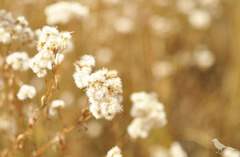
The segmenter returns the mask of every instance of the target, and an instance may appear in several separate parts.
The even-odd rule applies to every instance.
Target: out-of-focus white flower
[[[62,57],[61,55],[68,46],[68,40],[70,40],[71,36],[70,32],[60,32],[54,27],[44,26],[39,37],[39,40],[37,46],[38,53],[31,59],[29,65],[33,72],[37,74],[38,77],[45,77],[47,74],[47,69],[51,70],[54,63],[56,64],[54,65],[60,64],[63,59],[63,55]]]
[[[196,65],[203,69],[206,69],[210,67],[214,64],[215,60],[215,58],[214,54],[210,51],[206,49],[198,49],[200,50],[196,50],[193,55],[193,60]]]
[[[6,61],[8,65],[11,65],[14,70],[17,70],[24,71],[28,70],[29,66],[28,67],[29,61],[29,60],[28,56],[26,52],[15,52],[13,53],[8,56],[7,55]]]
[[[134,21],[132,19],[125,17],[120,17],[116,19],[113,24],[115,30],[120,33],[127,34],[133,31],[134,25]]]
[[[187,157],[187,154],[186,153],[181,146],[179,142],[174,142],[174,144],[173,142],[169,151],[170,155],[170,157]]]
[[[122,157],[121,153],[121,149],[117,146],[114,147],[108,151],[107,156],[105,157]]]
[[[51,104],[49,110],[49,114],[53,116],[54,115],[56,114],[58,109],[61,108],[62,108],[66,105],[65,104],[63,100],[54,100]]]
[[[209,12],[204,10],[198,9],[196,9],[192,11],[191,12],[189,15],[189,22],[194,28],[199,29],[204,29],[208,28],[211,22],[211,16]]]
[[[52,25],[61,24],[65,24],[69,22],[71,20],[75,18],[77,19],[85,17],[89,15],[89,8],[85,6],[84,6],[78,2],[73,2],[61,1],[54,4],[50,5],[45,8],[45,14],[47,17],[47,24]]]
[[[97,50],[96,53],[96,58],[97,62],[101,65],[105,65],[107,64],[112,60],[113,54],[112,50],[109,48],[101,48]]]
[[[17,96],[19,100],[32,99],[33,99],[34,96],[35,98],[36,92],[36,91],[34,87],[32,86],[26,85],[22,85],[19,91],[18,92]]]
[[[224,149],[222,155],[222,157],[239,157],[240,155],[240,151],[236,150],[226,149]]]
[[[133,106],[130,112],[131,116],[135,118],[132,122],[128,127],[128,134],[134,139],[139,137],[143,138],[147,137],[150,130],[154,128],[158,128],[163,126],[167,124],[166,116],[164,111],[164,107],[162,103],[158,102],[156,93],[152,93],[148,94],[144,92],[140,92],[138,93],[134,93],[131,95],[131,99],[133,103]]]
[[[104,118],[110,120],[114,118],[115,114],[122,111],[122,104],[121,106],[122,98],[122,84],[121,80],[117,75],[117,71],[104,69],[100,70],[97,71],[91,74],[92,70],[92,68],[95,64],[95,61],[93,57],[88,55],[84,55],[75,65],[75,72],[73,76],[76,84],[80,89],[82,88],[86,88],[86,95],[88,96],[90,104],[90,112],[92,112],[93,116],[98,119],[100,118]]]
[[[169,150],[168,149],[161,146],[154,146],[156,147],[152,148],[151,152],[150,157],[170,157],[169,154]]]
[[[163,78],[167,77],[172,74],[172,73],[174,69],[173,65],[170,62],[166,61],[156,61],[158,62],[154,62],[152,66],[152,72],[153,76],[155,76],[157,78]]]
[[[0,10],[0,42],[4,43],[5,44],[9,44],[12,40],[16,40],[17,39],[23,43],[26,43],[30,46],[34,45],[36,42],[36,36],[34,32],[28,27],[28,21],[22,16],[19,17],[15,19],[12,17],[11,13],[8,13],[4,10]]]
[[[161,146],[155,147],[151,152],[151,157],[187,157],[187,153],[184,151],[179,142],[173,142],[170,148],[170,149],[165,148]]]

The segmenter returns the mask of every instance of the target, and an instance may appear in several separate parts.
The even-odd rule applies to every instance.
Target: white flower
[[[181,146],[179,142],[173,142],[169,151],[171,157],[187,157],[187,154],[186,153]]]
[[[164,107],[162,103],[158,102],[156,93],[151,93],[149,94],[144,92],[140,92],[138,93],[134,93],[131,95],[131,99],[133,103],[133,106],[131,110],[131,116],[135,118],[129,126],[127,131],[131,138],[136,138],[140,137],[142,138],[146,138],[151,130],[152,129],[161,127],[167,124],[166,116],[164,111]]]
[[[119,77],[117,77],[117,72],[112,70],[102,69],[90,75],[88,88],[87,86],[86,91],[86,93],[89,99],[90,105],[90,110],[95,118],[99,119],[100,118],[104,118],[110,120],[114,118],[115,114],[122,111],[122,107],[121,103],[123,98],[122,97],[122,93],[123,93],[122,89],[122,85],[121,81]]]
[[[78,88],[86,88],[86,95],[88,96],[90,104],[90,112],[92,112],[93,116],[98,119],[100,118],[104,118],[110,120],[114,118],[115,114],[122,111],[122,104],[121,106],[122,98],[122,86],[121,79],[117,76],[117,72],[113,70],[109,70],[105,69],[99,70],[91,74],[92,70],[92,67],[95,66],[95,61],[93,57],[88,55],[84,55],[79,61],[75,63],[75,72],[73,76],[76,84]]]
[[[25,85],[21,86],[21,87],[17,95],[17,96],[19,100],[32,99],[34,96],[35,98],[36,92],[36,91],[34,87],[32,86],[26,85]]]
[[[51,104],[49,110],[50,115],[52,115],[52,116],[56,114],[56,113],[59,108],[63,108],[65,105],[64,101],[62,100],[54,100]]]
[[[6,60],[7,64],[13,66],[11,67],[15,70],[25,71],[28,70],[29,66],[28,67],[29,61],[29,60],[28,56],[26,52],[15,52],[11,54],[6,58]]]
[[[117,146],[114,147],[108,151],[107,156],[105,157],[122,157],[121,153],[121,149]]]
[[[87,17],[89,13],[89,8],[77,2],[68,2],[63,1],[50,5],[45,8],[45,14],[47,17],[47,24],[52,25],[61,24],[65,24],[69,22],[71,20],[75,18],[77,19]]]
[[[29,64],[30,68],[32,69],[34,73],[36,73],[38,77],[45,77],[47,74],[47,69],[50,70],[53,68],[53,65],[57,65],[61,63],[63,59],[63,55],[62,54],[63,52],[68,46],[69,41],[71,37],[70,32],[59,32],[56,28],[47,26],[44,26],[40,34],[39,39],[37,46],[38,53],[32,58]]]
[[[73,76],[76,84],[78,88],[81,88],[79,89],[86,87],[88,85],[90,73],[92,72],[92,67],[96,66],[95,65],[95,60],[93,56],[87,55],[85,55],[81,57],[80,60],[75,63],[75,72]]]

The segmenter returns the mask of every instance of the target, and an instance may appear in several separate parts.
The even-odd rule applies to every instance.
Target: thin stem
[[[62,137],[66,137],[64,136],[69,133],[79,125],[84,122],[88,120],[92,117],[92,114],[89,112],[85,110],[87,109],[83,109],[83,110],[82,114],[77,123],[67,128],[66,128],[54,137],[48,142],[40,148],[32,153],[32,156],[39,156],[41,154],[47,149],[56,143],[60,141],[58,140],[62,138]]]
[[[6,155],[13,156],[13,153],[17,150],[19,149],[20,144],[22,144],[26,141],[27,137],[31,134],[33,129],[36,124],[37,121],[42,113],[43,109],[47,106],[47,101],[51,98],[52,94],[52,90],[54,89],[55,77],[57,69],[57,67],[53,69],[53,75],[50,83],[49,84],[47,89],[46,92],[42,98],[41,105],[40,107],[33,117],[31,123],[29,124],[29,128],[23,133],[18,136],[18,138],[19,138],[15,144],[6,154]]]

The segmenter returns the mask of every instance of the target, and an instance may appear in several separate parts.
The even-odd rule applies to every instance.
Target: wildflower
[[[31,46],[35,44],[37,36],[36,36],[35,32],[31,30],[28,26],[28,21],[22,16],[19,17],[15,19],[12,17],[11,13],[8,13],[4,10],[0,10],[0,42],[4,43],[5,44],[9,44],[14,38],[15,40],[17,39],[22,42],[24,43],[28,43],[29,46]]]
[[[140,92],[138,93],[134,93],[131,95],[131,99],[133,103],[133,106],[130,112],[131,116],[135,118],[132,122],[128,127],[128,131],[129,135],[133,138],[142,137],[140,138],[145,138],[147,137],[150,130],[154,128],[162,127],[163,126],[167,124],[166,116],[164,111],[164,107],[162,103],[158,102],[157,97],[155,93],[148,94],[144,92]]]
[[[69,32],[64,32],[60,33],[55,27],[44,26],[39,37],[39,40],[37,46],[38,53],[32,58],[29,64],[30,68],[32,69],[34,73],[36,73],[38,77],[45,77],[47,74],[47,70],[51,70],[52,69],[54,64],[56,65],[61,63],[63,59],[62,52],[66,49],[68,45],[68,41],[71,37],[71,36]]]
[[[90,104],[90,110],[94,116],[94,117],[98,119],[103,117],[109,120],[113,119],[116,113],[121,112],[122,110],[121,101],[122,103],[122,85],[121,81],[119,77],[117,77],[117,72],[112,70],[102,69],[90,75],[88,88],[87,86],[86,91],[86,93],[89,99]]]
[[[117,75],[117,71],[105,69],[99,70],[91,74],[92,70],[92,67],[95,66],[95,61],[93,57],[88,55],[84,55],[75,65],[75,69],[76,71],[73,76],[76,84],[78,88],[86,88],[86,95],[88,96],[90,104],[90,110],[95,118],[99,119],[100,118],[105,118],[109,120],[113,119],[116,113],[121,112],[122,110],[121,101],[122,103],[122,85],[121,80]]]
[[[121,149],[117,146],[114,147],[108,151],[107,156],[105,157],[122,157],[121,153]]]
[[[36,91],[34,87],[32,86],[26,85],[25,85],[21,86],[21,87],[17,95],[17,96],[19,100],[32,99],[34,96],[35,98],[36,92]]]
[[[28,56],[26,52],[15,52],[13,53],[8,56],[7,55],[6,61],[8,65],[11,65],[14,70],[17,70],[24,71],[28,70],[29,66],[28,65],[29,60]]]
[[[75,63],[75,71],[76,71],[73,76],[76,84],[78,88],[81,88],[79,89],[86,87],[88,85],[89,77],[89,76],[92,71],[92,67],[96,66],[95,65],[95,61],[94,57],[93,57],[89,55],[85,55],[83,56],[82,56],[80,60]]]
[[[89,8],[77,2],[68,2],[63,1],[50,5],[45,8],[45,14],[47,17],[47,24],[52,25],[60,24],[64,24],[68,23],[71,19],[77,18],[77,19],[86,17],[89,13]],[[57,15],[59,16],[56,16]]]
[[[54,100],[51,104],[49,111],[50,115],[55,115],[57,111],[59,108],[63,108],[65,105],[64,101],[62,100]]]

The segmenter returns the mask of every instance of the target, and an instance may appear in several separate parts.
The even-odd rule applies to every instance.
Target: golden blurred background
[[[124,94],[124,112],[116,116],[112,121],[92,119],[86,124],[87,132],[82,125],[66,136],[66,147],[64,151],[54,148],[49,149],[41,156],[86,157],[95,157],[104,156],[108,150],[117,144],[121,145],[123,157],[150,157],[152,149],[158,145],[168,148],[174,140],[180,142],[189,157],[217,157],[216,150],[211,140],[217,138],[226,145],[240,150],[240,27],[240,0],[235,0],[74,0],[89,8],[89,15],[83,18],[70,20],[67,24],[56,24],[59,30],[72,32],[74,48],[65,58],[59,72],[61,79],[58,92],[54,92],[53,99],[63,99],[67,106],[61,110],[65,123],[70,125],[78,118],[81,110],[87,99],[83,90],[77,88],[72,77],[74,70],[73,63],[85,54],[92,54],[96,59],[96,70],[104,67],[117,70],[122,81]],[[168,122],[166,126],[152,130],[147,139],[128,140],[123,144],[123,139],[127,138],[126,129],[132,119],[129,113],[132,105],[130,98],[131,93],[141,91],[158,93],[158,100],[164,104]],[[46,25],[46,15],[44,11],[47,6],[59,1],[55,0],[0,0],[0,8],[12,13],[13,17],[24,16],[29,22],[30,27],[34,30],[39,29]],[[37,124],[34,130],[32,138],[27,141],[24,151],[16,151],[15,156],[21,157],[32,151],[37,147],[41,146],[53,137],[62,128],[61,121],[56,117],[47,118],[43,116]],[[32,71],[18,73],[23,82],[28,83],[36,87],[38,95],[33,102],[38,105],[44,90],[44,79],[38,79]],[[5,148],[9,145],[4,134],[0,134],[0,150]],[[37,53],[36,48],[21,48],[28,52],[31,57]],[[26,129],[22,125],[22,130],[18,130],[19,133]]]

